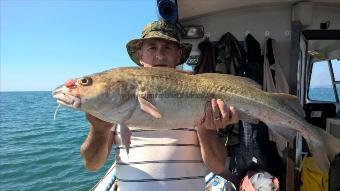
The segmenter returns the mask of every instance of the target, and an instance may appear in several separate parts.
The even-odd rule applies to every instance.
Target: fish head
[[[106,121],[118,123],[120,122],[120,118],[124,118],[129,108],[132,108],[130,102],[133,102],[135,86],[134,86],[129,82],[121,78],[115,77],[112,75],[108,75],[106,73],[102,74],[96,74],[91,76],[87,76],[74,79],[67,80],[64,84],[55,89],[52,93],[57,102],[63,106],[82,111],[89,113],[101,119]],[[114,119],[112,118],[117,117]]]

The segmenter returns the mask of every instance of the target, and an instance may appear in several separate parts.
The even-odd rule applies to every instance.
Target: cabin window
[[[334,73],[335,81],[340,81],[340,59],[335,59],[331,60],[331,61]]]
[[[312,70],[309,87],[308,90],[308,99],[312,101],[319,101],[338,102],[338,92],[340,92],[340,60],[338,59],[335,59],[331,60],[317,61],[312,64]]]
[[[339,97],[340,89],[340,59],[333,59],[332,61],[331,59],[332,69],[333,67],[334,76],[336,87],[337,93]]]

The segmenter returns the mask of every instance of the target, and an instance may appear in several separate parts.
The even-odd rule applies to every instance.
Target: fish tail
[[[132,134],[129,128],[124,125],[120,125],[120,137],[122,141],[122,142],[125,147],[127,154],[128,156],[129,154],[129,150],[131,142],[131,136]]]
[[[328,158],[329,156],[330,161],[333,161],[335,158],[340,152],[340,139],[335,137],[327,132],[325,131],[323,131],[323,140],[326,144],[326,148],[328,148],[327,152]]]
[[[340,139],[337,138],[325,131],[317,127],[313,126],[314,129],[318,130],[317,134],[314,134],[317,136],[311,137],[309,138],[314,140],[308,140],[309,144],[309,148],[310,148],[314,158],[316,161],[320,169],[328,173],[330,165],[330,162],[334,160],[336,156],[340,153]]]

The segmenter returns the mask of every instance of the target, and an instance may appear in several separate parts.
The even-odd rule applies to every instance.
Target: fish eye
[[[87,86],[92,84],[92,78],[88,77],[85,77],[80,79],[79,78],[78,83],[83,86]]]

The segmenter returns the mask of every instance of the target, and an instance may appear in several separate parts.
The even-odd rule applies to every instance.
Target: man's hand
[[[86,117],[90,124],[89,132],[87,137],[81,147],[81,154],[83,158],[85,167],[89,170],[92,171],[98,170],[106,161],[111,150],[112,144],[114,144],[114,135],[111,129],[113,126],[113,124],[106,122],[95,117],[87,113],[86,112]]]
[[[197,126],[197,133],[200,145],[202,157],[203,160],[208,169],[216,174],[224,174],[229,172],[227,167],[225,167],[227,155],[227,150],[224,145],[221,139],[220,140],[217,131],[218,129],[226,127],[229,124],[237,123],[239,119],[238,114],[234,107],[230,107],[226,106],[222,100],[218,99],[212,99],[211,102],[206,103],[205,112],[204,116]]]
[[[223,101],[220,99],[212,99],[211,102],[207,102],[205,109],[205,115],[202,120],[200,124],[197,125],[199,126],[207,128],[205,129],[216,130],[226,127],[227,125],[237,123],[239,120],[238,114],[236,110],[233,106],[229,106],[225,105]]]

